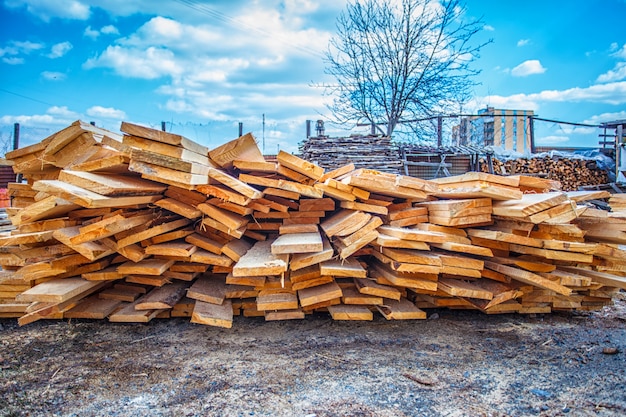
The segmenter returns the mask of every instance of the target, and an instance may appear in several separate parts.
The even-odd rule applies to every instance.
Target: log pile
[[[363,136],[356,135],[347,137],[333,138],[325,136],[308,138],[300,144],[299,151],[302,158],[328,170],[332,170],[352,163],[358,168],[374,169],[383,172],[398,173],[402,167],[397,147],[391,143],[391,137],[375,135]]]
[[[265,161],[250,133],[211,150],[184,137],[122,122],[120,135],[77,122],[34,145],[10,152],[7,157],[27,182],[9,187],[16,204],[6,210],[15,229],[0,235],[0,316],[17,318],[21,325],[41,319],[81,318],[104,319],[114,322],[147,322],[155,318],[188,317],[192,322],[231,328],[234,314],[271,320],[300,319],[313,312],[326,312],[336,320],[371,320],[376,312],[388,319],[424,319],[428,308],[476,309],[488,313],[544,313],[556,310],[593,310],[610,304],[615,293],[626,287],[626,217],[619,211],[608,213],[586,205],[586,200],[610,197],[602,192],[549,192],[555,182],[533,177],[472,173],[430,181],[347,165],[328,171],[318,165],[281,151],[275,163]],[[617,197],[610,202],[621,209],[624,199]]]
[[[545,157],[519,158],[503,161],[496,158],[493,159],[493,169],[495,174],[500,175],[530,175],[555,180],[561,183],[562,190],[567,191],[578,190],[580,186],[607,184],[609,181],[607,171],[597,168],[595,160],[544,156]],[[480,159],[480,168],[482,172],[489,172],[489,168],[487,163],[484,159]]]

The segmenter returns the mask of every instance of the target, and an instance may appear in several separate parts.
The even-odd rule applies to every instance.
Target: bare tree
[[[326,56],[326,73],[335,77],[337,83],[327,86],[326,92],[336,97],[329,108],[338,123],[386,124],[385,134],[391,135],[399,123],[408,120],[420,120],[458,109],[460,99],[468,97],[468,93],[475,84],[472,79],[478,72],[469,66],[478,56],[478,52],[487,42],[473,46],[470,41],[483,27],[481,20],[463,21],[465,10],[458,0],[399,0],[392,2],[384,0],[357,0],[349,3],[337,22],[337,35],[331,39]]]

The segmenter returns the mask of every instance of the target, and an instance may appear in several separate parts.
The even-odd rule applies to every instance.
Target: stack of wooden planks
[[[615,294],[626,286],[626,223],[622,196],[599,192],[553,192],[554,181],[522,176],[503,177],[482,173],[472,173],[430,181],[349,165],[330,170],[282,151],[274,162],[265,161],[250,133],[211,150],[182,136],[123,122],[120,135],[77,122],[38,143],[6,154],[26,182],[9,186],[16,204],[6,210],[15,230],[0,234],[0,317],[17,317],[21,325],[40,319],[63,318],[107,319],[113,322],[147,322],[155,318],[188,317],[192,322],[231,328],[235,314],[272,320],[301,319],[314,312],[326,312],[336,320],[371,320],[376,312],[388,319],[424,319],[428,308],[476,309],[488,313],[542,313],[558,310],[593,310],[610,304]],[[588,200],[608,199],[616,210],[610,213],[590,206]]]
[[[301,143],[299,147],[300,154],[305,160],[310,161],[323,168],[332,170],[353,162],[357,168],[364,168],[373,169],[384,172],[397,173],[401,170],[402,166],[397,147],[393,144],[390,136],[371,135],[362,136],[357,135],[346,137],[330,137],[326,136],[310,137]]]

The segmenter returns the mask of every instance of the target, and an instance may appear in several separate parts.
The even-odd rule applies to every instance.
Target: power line
[[[319,58],[324,58],[324,55],[291,42],[275,33],[270,32],[255,26],[250,25],[216,10],[196,0],[174,0],[179,3],[192,9],[221,21],[236,29],[240,29],[244,27],[266,37],[277,40],[284,44],[292,47],[312,56]]]
[[[1,88],[0,87],[0,91],[13,95],[29,100],[43,104],[51,106],[55,106],[56,105],[48,102],[47,102],[34,98],[17,93]]]

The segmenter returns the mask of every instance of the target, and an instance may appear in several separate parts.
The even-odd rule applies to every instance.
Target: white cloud
[[[113,35],[118,35],[119,33],[119,31],[115,26],[111,25],[107,25],[103,27],[102,27],[100,31],[102,34]]]
[[[620,58],[625,59],[626,59],[626,45],[625,43],[620,50],[619,48],[618,50],[619,46],[616,42],[611,45],[611,49],[616,51],[610,55]]]
[[[584,123],[593,124],[599,124],[605,122],[613,121],[618,120],[626,120],[626,110],[625,111],[601,113],[603,114],[595,115],[584,121]]]
[[[512,69],[511,72],[512,76],[522,77],[535,74],[540,74],[545,72],[547,70],[542,65],[539,60],[527,60]]]
[[[76,0],[5,0],[5,5],[10,8],[24,8],[30,13],[47,22],[52,18],[60,18],[78,20],[85,20],[89,18],[90,14],[90,10],[89,6],[85,5],[80,1]]]
[[[33,115],[5,115],[0,118],[0,124],[8,124],[19,123],[25,126],[31,126],[40,127],[43,125],[66,126],[80,118],[78,114],[70,110],[65,106],[53,106],[48,109],[45,114]]]
[[[56,59],[62,57],[70,51],[73,47],[73,46],[69,41],[65,41],[67,42],[58,43],[52,46],[51,51],[47,56],[52,59]]]
[[[521,39],[517,42],[517,46],[520,47],[527,45],[531,42],[530,41],[529,39]]]
[[[84,36],[95,40],[96,39],[100,36],[100,31],[94,29],[93,30],[91,26],[87,26],[84,31],[83,34]]]
[[[483,28],[484,30],[489,31],[495,31],[495,28],[491,25],[484,25]]]
[[[24,63],[24,59],[23,58],[15,57],[3,57],[2,60],[5,63],[9,65],[20,65]]]
[[[132,78],[155,79],[165,76],[174,76],[181,73],[183,69],[179,60],[177,60],[173,52],[169,50],[155,47],[150,47],[145,50],[133,49],[126,48],[119,46],[109,46],[99,57],[90,59],[84,64],[84,68],[89,69],[98,67],[113,68],[119,75]]]
[[[44,79],[52,81],[61,81],[67,79],[66,74],[60,72],[48,71],[43,71],[41,74]]]
[[[90,107],[92,108],[87,109],[86,114],[93,117],[97,117],[110,119],[114,119],[121,120],[126,119],[126,113],[121,110],[109,107],[95,106]]]
[[[626,104],[626,81],[594,85],[584,88],[578,87],[562,90],[545,90],[538,93],[522,94],[515,94],[508,96],[491,95],[474,99],[468,106],[474,110],[483,108],[487,105],[497,108],[522,109],[537,111],[542,103],[569,102],[589,102],[602,103],[614,105],[622,105]]]
[[[91,26],[87,26],[83,33],[84,36],[95,40],[100,37],[101,34],[108,35],[119,35],[119,30],[115,26],[111,25],[105,25],[100,30],[92,28]]]
[[[567,142],[571,139],[569,137],[565,136],[552,135],[550,136],[540,137],[535,140],[536,144],[541,145],[547,145],[562,144]]]
[[[626,62],[618,62],[612,70],[607,71],[606,73],[600,75],[596,80],[601,83],[618,81],[626,79]]]

